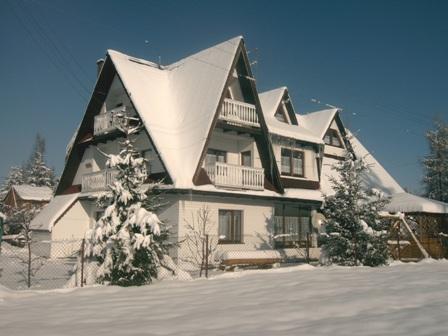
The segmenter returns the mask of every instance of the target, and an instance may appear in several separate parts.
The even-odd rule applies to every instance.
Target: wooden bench
[[[274,250],[262,250],[258,251],[226,251],[222,253],[219,257],[220,263],[220,268],[224,270],[233,270],[237,267],[257,267],[261,268],[268,267],[272,267],[277,264],[281,262],[282,258],[279,252]]]

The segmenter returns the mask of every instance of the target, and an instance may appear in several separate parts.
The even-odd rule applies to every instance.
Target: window
[[[252,158],[251,151],[246,151],[241,153],[241,165],[247,167],[252,167]]]
[[[324,140],[325,144],[336,147],[340,147],[341,148],[343,147],[341,139],[338,133],[335,129],[329,129],[326,134],[324,138]]]
[[[218,231],[219,239],[219,243],[228,244],[242,243],[242,210],[219,210],[219,226]]]
[[[284,148],[281,148],[281,174],[286,175],[300,177],[304,177],[304,157],[303,152]]]
[[[295,205],[283,204],[277,204],[274,209],[275,229],[275,236],[278,237],[275,241],[275,248],[301,247],[305,247],[307,240],[312,231],[311,220],[311,209]]]
[[[279,107],[274,116],[277,120],[281,122],[288,123],[288,120],[286,116],[285,111],[283,107],[284,106],[279,106]]]
[[[208,149],[205,160],[205,165],[207,166],[211,165],[215,165],[216,162],[221,162],[225,163],[227,158],[227,153],[224,151],[212,149]]]

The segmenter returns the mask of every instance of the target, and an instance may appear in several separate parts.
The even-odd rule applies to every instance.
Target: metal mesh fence
[[[194,278],[212,276],[227,271],[233,271],[240,269],[283,267],[305,262],[313,262],[319,258],[319,251],[315,237],[309,234],[305,237],[285,236],[274,237],[266,235],[244,235],[231,240],[225,240],[216,235],[196,235],[192,234],[180,237],[169,237],[172,244],[167,257],[163,260],[160,270],[159,279],[169,279],[189,280]],[[83,240],[33,240],[29,243],[18,240],[2,241],[0,256],[0,284],[11,289],[50,289],[68,287],[76,287],[94,283],[97,264],[89,261],[82,257],[83,245]]]

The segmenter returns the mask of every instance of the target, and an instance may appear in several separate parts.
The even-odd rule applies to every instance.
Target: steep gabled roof
[[[271,115],[269,116],[274,116],[280,104],[282,98],[287,88],[285,87],[278,87],[280,88],[273,89],[259,94],[260,101],[263,108],[263,111],[265,115],[266,116]]]
[[[368,167],[368,172],[365,181],[366,185],[371,188],[375,188],[380,190],[389,195],[397,193],[402,193],[405,191],[387,171],[375,158],[361,143],[354,135],[348,132],[349,140],[352,146],[353,151],[357,157],[363,158]]]
[[[73,204],[77,199],[80,193],[76,193],[72,194],[55,196],[54,199],[39,212],[36,217],[34,217],[30,224],[30,230],[42,230],[51,232],[53,227],[55,224]]]
[[[168,66],[162,67],[147,61],[133,58],[118,52],[109,49],[108,53],[132,101],[161,157],[175,186],[180,188],[191,187],[191,182],[206,141],[207,136],[213,122],[217,108],[238,49],[243,38],[239,36],[197,53]]]
[[[397,193],[402,193],[405,191],[375,158],[361,143],[357,138],[347,131],[352,149],[356,157],[362,158],[368,167],[368,170],[363,181],[366,187],[370,189],[376,189],[390,196]],[[339,161],[333,158],[324,157],[323,161],[321,177],[321,186],[323,194],[332,194],[333,192],[331,185],[330,179],[334,178],[338,181],[338,173],[331,167]]]
[[[303,115],[299,115],[297,116],[299,124],[306,128],[313,134],[323,140],[325,134],[338,112],[338,108],[329,109],[318,111]]]
[[[446,203],[426,198],[404,192],[403,192],[392,195],[390,203],[386,206],[386,210],[392,212],[402,212],[409,213],[420,212],[431,213],[444,214],[448,214],[448,203]]]
[[[302,126],[302,125],[299,121],[299,125],[294,125],[282,122],[275,118],[275,114],[281,103],[282,99],[287,91],[287,87],[282,87],[264,92],[259,95],[262,108],[268,128],[270,133],[294,139],[314,143],[323,144],[323,140],[314,134],[308,129]]]
[[[52,197],[53,193],[52,189],[46,186],[39,186],[39,187],[28,185],[15,185],[11,187],[15,190],[17,195],[23,200],[28,201],[50,201]]]

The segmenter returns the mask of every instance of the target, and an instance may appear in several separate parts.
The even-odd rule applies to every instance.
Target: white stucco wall
[[[223,133],[220,129],[215,129],[212,134],[208,148],[213,149],[227,151],[227,163],[237,165],[241,165],[241,153],[250,150],[252,154],[252,163],[253,167],[258,168],[262,167],[259,154],[258,149],[255,142],[253,138],[241,135],[236,135],[229,133]]]
[[[77,200],[69,210],[57,221],[52,230],[52,236],[51,234],[53,240],[73,240],[82,239],[84,236],[86,231],[89,229],[91,221],[91,212],[93,201],[83,200]]]

